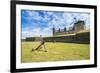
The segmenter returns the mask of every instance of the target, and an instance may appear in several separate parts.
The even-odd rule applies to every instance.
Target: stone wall
[[[43,41],[50,42],[59,42],[72,43],[85,43],[89,44],[90,42],[90,32],[86,32],[82,33],[77,33],[76,35],[64,36],[50,37],[46,37],[42,38],[45,40]],[[35,38],[27,38],[26,41],[36,41]]]

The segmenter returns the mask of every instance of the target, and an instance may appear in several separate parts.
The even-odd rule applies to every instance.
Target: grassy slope
[[[33,48],[38,47],[36,46],[40,43],[38,42],[22,42],[22,62],[25,62],[23,63],[28,62],[37,62],[52,61],[57,61],[72,60],[85,60],[90,58],[90,48],[89,44],[81,44],[67,43],[52,43],[48,42],[47,41],[46,46],[48,50],[48,52],[40,51],[31,52],[32,47],[35,47]]]

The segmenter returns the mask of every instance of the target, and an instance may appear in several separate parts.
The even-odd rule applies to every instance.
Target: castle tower
[[[59,34],[60,32],[60,27],[58,30]]]
[[[66,32],[66,27],[64,27],[64,32]]]
[[[53,37],[55,34],[55,30],[54,25],[52,31],[53,29]]]
[[[77,32],[81,30],[84,30],[85,28],[85,22],[83,21],[77,21],[74,25],[74,31]]]

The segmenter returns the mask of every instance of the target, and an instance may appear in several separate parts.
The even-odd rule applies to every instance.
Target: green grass
[[[90,58],[90,45],[88,44],[82,44],[68,43],[56,43],[58,42],[54,43],[50,42],[46,42],[45,45],[48,51],[46,52],[43,51],[43,48],[41,51],[37,51],[31,52],[31,51],[33,47],[36,48],[39,44],[39,42],[22,42],[22,57],[21,58],[23,63],[35,62],[39,62],[52,61],[59,61],[74,60],[86,60]]]

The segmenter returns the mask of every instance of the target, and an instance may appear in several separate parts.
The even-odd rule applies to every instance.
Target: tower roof
[[[84,23],[84,21],[80,20],[81,21],[78,21],[74,24]]]

